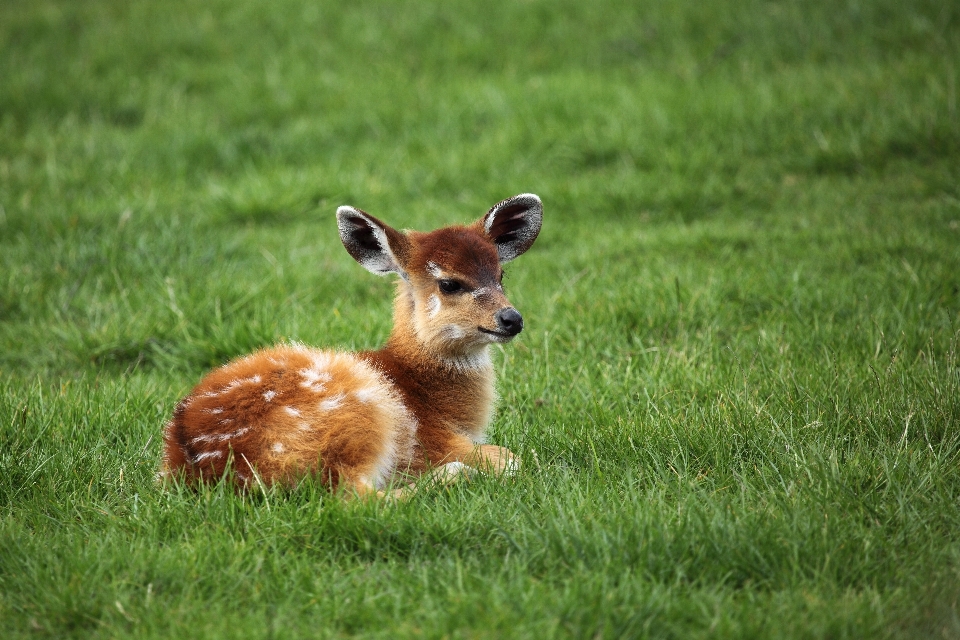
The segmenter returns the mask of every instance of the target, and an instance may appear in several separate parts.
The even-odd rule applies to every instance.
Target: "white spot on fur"
[[[330,411],[340,406],[345,397],[343,393],[341,393],[321,401],[318,405],[319,410]]]
[[[441,308],[441,304],[440,300],[438,296],[434,294],[430,296],[428,300],[427,307],[427,314],[429,318],[434,318],[439,312]]]
[[[301,413],[297,408],[286,406],[282,409],[288,414],[293,417],[301,417]]]
[[[227,393],[234,390],[242,385],[249,384],[259,384],[261,381],[261,375],[255,375],[248,378],[235,379],[218,391],[210,391],[199,395],[202,397],[216,397]]]
[[[265,401],[269,402],[276,396],[276,392],[272,390],[267,390],[269,391],[264,392],[263,396],[265,400]]]
[[[367,403],[375,399],[378,394],[378,389],[374,387],[364,387],[354,392],[354,396],[362,403]]]
[[[282,443],[280,442],[275,442],[271,448],[273,452],[277,453],[278,454],[282,453],[284,451],[284,447]]]
[[[322,351],[310,350],[312,367],[317,370],[324,370],[329,367],[333,359],[330,353]]]
[[[440,278],[442,274],[442,270],[440,269],[438,265],[431,261],[428,261],[426,265],[427,270],[429,274],[435,278]]]
[[[193,464],[196,464],[200,462],[205,459],[212,458],[220,458],[224,456],[224,452],[217,450],[215,451],[210,451],[202,453],[194,457],[192,461]]]
[[[203,442],[222,442],[239,437],[250,431],[251,427],[247,426],[233,432],[222,434],[218,434],[200,435],[190,440],[190,444],[197,444]]]
[[[325,387],[324,383],[329,382],[332,378],[331,374],[327,371],[322,370],[316,366],[312,368],[299,370],[303,380],[300,385],[317,393],[323,391]]]

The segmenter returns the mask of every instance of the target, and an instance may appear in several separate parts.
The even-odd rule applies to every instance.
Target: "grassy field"
[[[0,1],[0,637],[345,637],[958,638],[960,631],[960,5],[935,0],[583,2],[335,2],[220,0]],[[507,292],[528,323],[523,336],[497,354],[501,400],[491,439],[520,453],[525,468],[511,481],[481,478],[393,505],[342,503],[311,482],[294,492],[237,496],[219,486],[196,491],[156,486],[161,424],[204,371],[248,350],[286,340],[353,349],[378,346],[390,329],[391,285],[356,266],[339,243],[333,212],[347,202],[401,227],[425,229],[474,219],[500,199],[529,190],[545,201],[545,227],[534,249],[508,268]]]

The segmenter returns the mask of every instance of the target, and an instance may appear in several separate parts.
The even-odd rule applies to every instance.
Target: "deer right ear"
[[[403,267],[408,253],[409,242],[405,235],[363,211],[350,206],[342,206],[337,209],[337,222],[342,243],[350,255],[363,267],[375,274],[382,275],[393,272],[406,279],[407,275]]]
[[[537,237],[541,228],[543,207],[540,198],[533,194],[521,194],[497,203],[481,220],[483,229],[496,246],[500,263],[504,263],[514,259],[529,249]]]

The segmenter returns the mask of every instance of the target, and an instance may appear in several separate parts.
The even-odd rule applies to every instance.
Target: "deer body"
[[[523,329],[522,317],[508,302],[501,285],[502,265],[530,248],[541,227],[542,205],[536,195],[523,194],[499,203],[474,225],[448,227],[427,233],[398,231],[362,211],[346,206],[337,210],[338,225],[345,248],[363,266],[376,274],[398,273],[393,330],[383,349],[349,354],[292,344],[270,348],[231,362],[207,375],[178,405],[164,432],[164,456],[160,476],[181,474],[189,481],[216,481],[232,466],[232,479],[242,487],[255,483],[292,485],[305,475],[318,475],[332,486],[345,485],[362,494],[382,490],[397,474],[418,475],[433,468],[467,466],[497,472],[512,471],[518,462],[506,448],[483,444],[496,399],[494,371],[488,350],[491,344],[508,342]]]

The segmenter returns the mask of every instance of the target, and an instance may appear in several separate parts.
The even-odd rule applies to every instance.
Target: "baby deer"
[[[380,493],[396,474],[416,476],[435,468],[448,478],[467,467],[498,473],[516,470],[518,461],[507,448],[483,444],[495,401],[495,376],[488,347],[509,342],[523,329],[523,318],[503,294],[501,265],[526,252],[537,238],[542,223],[542,203],[535,194],[521,194],[498,203],[483,218],[468,226],[450,226],[427,233],[396,230],[370,215],[347,205],[337,209],[338,232],[346,249],[359,264],[376,274],[398,273],[393,330],[385,346],[377,351],[350,353],[314,349],[298,344],[268,348],[229,363],[207,375],[177,407],[164,432],[164,454],[160,477],[181,475],[188,481],[217,481],[232,463],[232,479],[240,486],[281,484],[292,486],[305,475],[314,474],[333,487],[344,486],[361,494]]]

